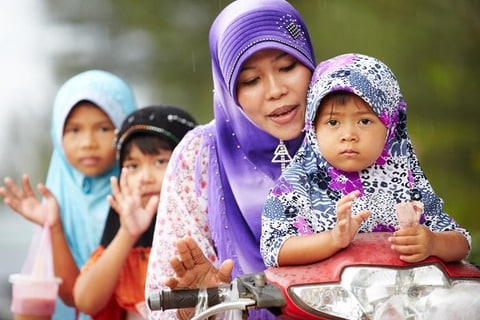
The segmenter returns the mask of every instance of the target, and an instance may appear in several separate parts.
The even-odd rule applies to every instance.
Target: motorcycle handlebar
[[[188,308],[195,308],[199,300],[200,290],[204,290],[206,291],[208,306],[216,305],[222,302],[220,297],[219,288],[215,287],[213,288],[203,289],[191,289],[169,290],[164,290],[151,293],[148,298],[148,306],[152,311],[159,310],[165,311],[169,309]]]

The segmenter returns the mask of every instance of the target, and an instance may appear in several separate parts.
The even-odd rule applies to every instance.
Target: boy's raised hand
[[[45,221],[45,214],[47,219],[48,224],[53,228],[56,224],[60,225],[60,211],[57,200],[51,192],[42,184],[37,184],[37,189],[44,198],[47,208],[48,213],[45,212],[45,208],[42,204],[41,200],[37,198],[34,193],[27,175],[22,175],[22,185],[18,187],[11,178],[7,177],[4,180],[6,187],[2,186],[0,188],[0,193],[4,198],[4,202],[13,210],[17,212],[27,219],[39,225],[43,225]]]
[[[111,182],[112,194],[107,197],[108,200],[113,209],[118,213],[120,217],[121,227],[125,229],[130,235],[137,237],[147,230],[157,210],[159,200],[159,196],[152,196],[144,207],[142,207],[141,198],[141,191],[140,186],[130,186],[128,182],[128,169],[124,168],[123,167],[120,178],[120,182],[116,177],[111,177]]]
[[[332,239],[337,247],[344,248],[348,246],[355,236],[362,223],[370,216],[370,212],[366,210],[362,211],[357,214],[352,216],[351,210],[354,199],[359,195],[359,191],[353,191],[343,197],[337,202],[336,209],[337,221],[335,226],[331,233]]]

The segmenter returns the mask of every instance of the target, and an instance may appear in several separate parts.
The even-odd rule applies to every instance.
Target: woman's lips
[[[298,105],[288,105],[290,106],[285,106],[277,109],[273,112],[269,114],[269,118],[273,121],[278,124],[285,124],[291,122],[295,117],[297,113]]]

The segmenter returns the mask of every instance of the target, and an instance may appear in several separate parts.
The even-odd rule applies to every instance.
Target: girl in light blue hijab
[[[119,170],[115,160],[114,138],[116,130],[127,115],[137,109],[132,89],[126,82],[114,74],[100,70],[89,70],[76,75],[70,79],[60,88],[55,99],[52,119],[51,134],[53,150],[45,186],[40,184],[38,188],[50,210],[47,218],[51,226],[55,273],[64,280],[59,291],[61,299],[70,305],[73,305],[72,289],[80,268],[87,260],[94,249],[99,245],[109,208],[106,198],[111,192],[110,177],[118,176]],[[23,176],[22,190],[9,178],[4,179],[8,188],[0,187],[0,192],[5,198],[5,203],[28,219],[42,225],[44,220],[41,203],[34,195],[27,176]],[[78,315],[74,308],[68,307],[58,299],[53,319],[91,319],[85,315]],[[59,215],[61,219],[61,228],[59,221]]]

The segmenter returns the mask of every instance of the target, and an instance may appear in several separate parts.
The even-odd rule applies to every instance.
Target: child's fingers
[[[129,187],[128,180],[129,170],[126,168],[122,168],[120,180],[120,187],[122,191],[122,192],[126,193],[131,194],[130,185]]]
[[[112,195],[108,195],[107,198],[107,200],[110,205],[115,211],[116,213],[117,211],[117,214],[120,212],[118,203],[117,202],[113,196]]]
[[[158,196],[152,196],[148,201],[146,207],[145,205],[145,209],[149,215],[153,218],[153,217],[156,213],[158,208],[159,198]]]
[[[120,194],[120,189],[119,185],[118,180],[116,177],[112,177],[110,178],[111,190],[112,196],[116,199],[118,199],[121,193]]]
[[[350,207],[354,199],[359,195],[359,191],[357,190],[355,190],[344,196],[337,202],[337,210],[341,210],[341,207],[345,206],[347,203]]]
[[[363,223],[371,214],[371,212],[367,210],[363,210],[354,216],[353,218],[357,223],[359,225]]]
[[[37,188],[40,194],[44,197],[48,199],[50,199],[54,198],[54,196],[51,192],[44,184],[40,183],[37,186]],[[32,192],[32,196],[34,196],[33,194]]]
[[[31,185],[28,175],[24,174],[23,176],[22,174],[22,183],[23,189],[25,193],[26,196],[34,196],[34,194]]]
[[[8,189],[11,196],[11,197],[20,198],[23,196],[23,190],[20,189],[10,177],[6,177],[4,180],[4,182]]]

